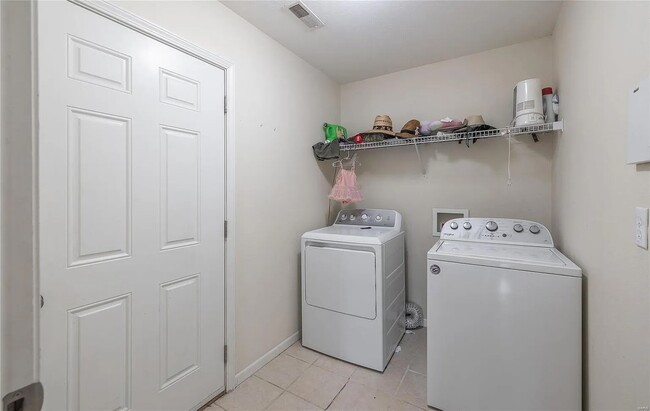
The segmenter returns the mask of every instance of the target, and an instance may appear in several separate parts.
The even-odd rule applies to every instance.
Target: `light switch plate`
[[[628,115],[627,164],[650,163],[650,124],[647,120],[650,113],[650,77],[649,77],[632,86],[629,92]]]
[[[648,249],[648,227],[649,209],[641,207],[636,207],[635,212],[635,244],[641,248]]]

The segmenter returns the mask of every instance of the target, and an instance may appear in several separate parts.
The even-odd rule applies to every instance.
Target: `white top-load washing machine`
[[[305,233],[302,238],[302,344],[306,347],[343,360],[380,371],[384,370],[405,331],[405,294],[404,233],[401,228],[401,215],[393,210],[368,209],[340,210],[334,225]]]
[[[581,294],[582,290],[581,269],[556,249],[549,231],[542,224],[521,220],[468,218],[451,220],[443,226],[440,239],[428,253],[427,341],[428,349],[427,396],[429,405],[444,411],[461,410],[559,410],[568,411],[581,409]]]

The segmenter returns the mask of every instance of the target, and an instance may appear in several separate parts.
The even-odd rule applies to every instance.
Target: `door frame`
[[[24,207],[16,213],[28,213],[32,222],[31,226],[22,226],[25,236],[31,237],[33,250],[22,250],[20,258],[24,265],[31,265],[34,274],[31,278],[31,290],[21,290],[21,306],[34,314],[32,323],[21,322],[21,327],[31,327],[34,336],[32,358],[15,358],[22,361],[21,366],[29,368],[24,379],[7,378],[8,366],[16,366],[5,361],[14,357],[8,349],[16,344],[4,331],[0,339],[2,372],[0,397],[28,382],[30,374],[36,382],[40,372],[39,355],[40,351],[38,307],[40,303],[38,264],[38,146],[39,133],[38,126],[37,72],[38,68],[37,57],[38,44],[37,19],[39,0],[22,3],[29,8],[29,21],[21,21],[28,32],[22,31],[18,33],[23,43],[27,42],[32,46],[28,58],[21,61],[23,71],[30,67],[30,78],[21,81],[22,90],[6,93],[3,86],[3,102],[19,96],[30,101],[29,123],[28,131],[15,136],[5,132],[21,126],[25,131],[26,119],[10,120],[3,127],[2,140],[12,142],[20,138],[29,138],[32,147],[7,148],[1,144],[3,158],[10,156],[18,157],[31,168],[31,184],[25,182],[25,176],[18,176],[2,173],[2,186],[10,186],[21,182],[21,191],[30,191],[31,207],[26,211]],[[226,101],[224,155],[225,188],[224,217],[227,222],[227,237],[224,231],[224,285],[225,343],[228,348],[225,357],[225,390],[229,391],[235,388],[235,238],[235,94],[234,84],[235,68],[234,63],[197,46],[177,35],[106,0],[66,0],[195,58],[225,71],[225,95]],[[16,227],[6,227],[3,223],[1,239],[6,250],[8,243],[16,243],[9,236]],[[3,282],[7,279],[24,278],[24,271],[3,270]],[[3,191],[2,206],[13,200]],[[14,318],[2,318],[5,323],[11,323]],[[4,299],[1,304],[10,304]],[[197,402],[205,400],[201,397]],[[17,244],[10,248],[16,249]]]

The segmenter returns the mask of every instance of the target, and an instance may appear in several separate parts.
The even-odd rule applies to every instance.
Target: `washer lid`
[[[428,252],[428,258],[446,261],[526,270],[544,273],[581,276],[581,269],[556,249],[551,247],[527,246],[460,241],[440,241]]]
[[[364,244],[381,244],[391,239],[400,233],[399,229],[392,228],[363,226],[333,225],[305,233],[302,237],[304,239],[337,242],[357,243]]]

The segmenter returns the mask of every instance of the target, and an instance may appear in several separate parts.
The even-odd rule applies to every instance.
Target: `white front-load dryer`
[[[302,267],[301,271],[302,305],[302,342],[304,346],[328,355],[375,370],[383,371],[405,331],[405,294],[404,233],[401,229],[401,215],[393,210],[365,209],[340,211],[334,225],[308,232],[302,236]]]
[[[427,399],[430,406],[446,411],[461,410],[490,411],[552,410],[577,411],[581,409],[581,299],[582,289],[581,270],[555,248],[549,232],[542,224],[521,220],[471,218],[450,220],[443,226],[440,239],[428,253],[427,308]]]

